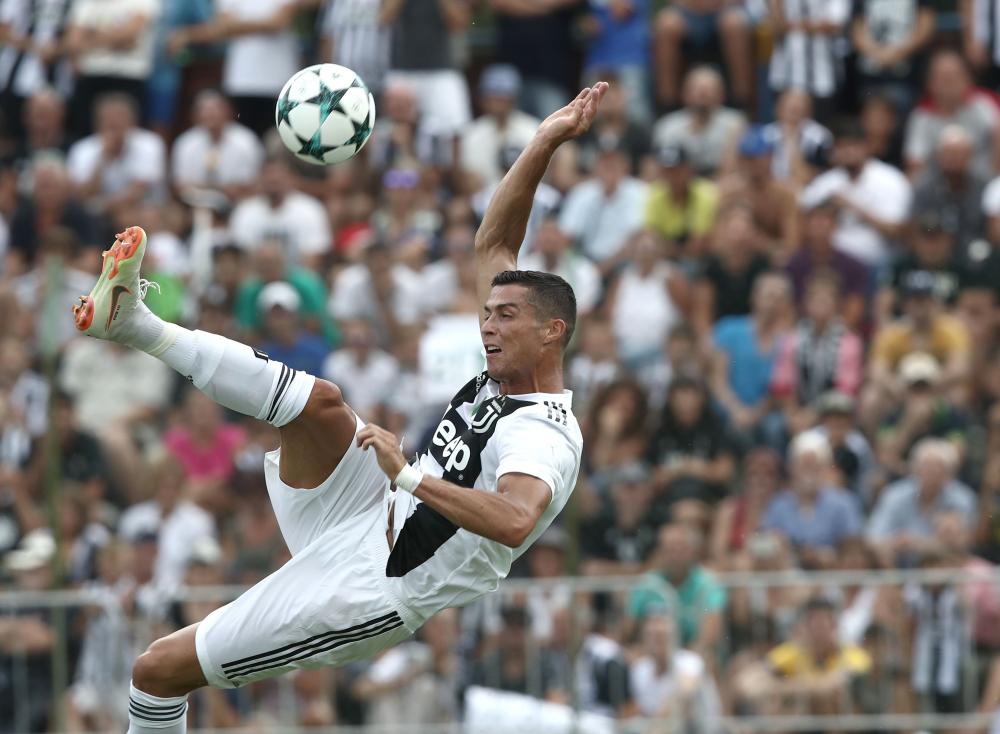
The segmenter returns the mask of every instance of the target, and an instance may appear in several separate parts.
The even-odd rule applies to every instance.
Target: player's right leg
[[[141,301],[148,284],[138,276],[146,245],[146,234],[140,227],[131,227],[118,236],[113,246],[105,252],[102,273],[93,290],[74,309],[77,328],[85,334],[122,343],[161,359],[221,405],[265,421],[281,429],[282,439],[281,480],[291,487],[307,489],[316,487],[329,477],[352,444],[357,426],[356,418],[336,386],[290,368],[245,345],[211,333],[189,330],[157,318]]]

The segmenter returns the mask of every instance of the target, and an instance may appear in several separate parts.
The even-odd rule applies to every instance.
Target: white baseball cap
[[[265,286],[258,295],[257,302],[258,309],[263,312],[268,311],[276,306],[291,312],[298,312],[301,304],[301,298],[293,286],[286,282],[276,281]]]

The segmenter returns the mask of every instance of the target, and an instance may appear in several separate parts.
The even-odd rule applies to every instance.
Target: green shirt
[[[633,589],[628,600],[628,613],[635,618],[640,619],[653,613],[665,611],[675,616],[681,636],[681,646],[689,646],[697,637],[702,615],[723,610],[727,600],[727,593],[711,572],[699,566],[694,566],[681,586],[675,588],[660,572],[651,572],[644,575],[638,586]]]
[[[327,311],[327,290],[322,280],[314,271],[304,268],[291,268],[284,279],[296,290],[301,300],[300,315],[307,321],[318,322],[321,334],[332,347],[339,343],[340,335]],[[238,323],[246,329],[259,330],[262,325],[262,317],[257,302],[260,293],[266,284],[256,277],[244,283],[237,295],[235,308]]]

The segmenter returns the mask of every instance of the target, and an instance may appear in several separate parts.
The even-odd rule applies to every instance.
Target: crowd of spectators
[[[150,234],[144,274],[157,284],[145,301],[161,317],[244,341],[292,367],[335,381],[361,416],[397,432],[409,452],[419,451],[451,393],[482,367],[474,286],[473,237],[494,189],[544,117],[570,99],[580,85],[604,78],[612,86],[588,136],[559,150],[536,196],[519,266],[559,273],[575,287],[582,319],[564,369],[586,445],[575,503],[514,569],[515,576],[543,579],[569,574],[636,577],[628,593],[576,594],[550,585],[439,614],[412,640],[367,663],[191,697],[194,727],[450,723],[486,703],[465,691],[518,693],[610,717],[680,717],[687,731],[714,734],[723,715],[994,711],[1000,700],[1000,585],[1000,119],[1000,1],[896,0],[0,0],[0,586],[4,590],[82,589],[90,601],[65,613],[22,604],[0,616],[0,731],[123,730],[131,660],[155,636],[197,621],[221,602],[181,599],[178,588],[256,582],[289,558],[264,488],[262,457],[278,439],[271,427],[224,411],[153,357],[75,335],[69,306],[90,289],[114,232],[138,223]],[[294,70],[324,60],[355,68],[377,96],[378,123],[361,156],[333,168],[310,167],[287,154],[273,128],[273,100]],[[851,571],[848,586],[722,584],[761,572]],[[944,569],[953,580],[901,588],[865,585],[865,570]],[[57,645],[68,665],[53,669]]]

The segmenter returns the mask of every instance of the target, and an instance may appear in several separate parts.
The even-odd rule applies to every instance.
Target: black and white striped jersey
[[[385,572],[399,601],[423,619],[446,606],[461,606],[493,590],[509,571],[512,563],[536,540],[563,508],[575,487],[581,459],[582,436],[571,406],[572,392],[500,395],[500,385],[484,372],[465,385],[454,397],[434,432],[429,449],[417,459],[421,472],[474,490],[496,492],[499,477],[509,473],[524,473],[542,479],[552,491],[551,502],[525,543],[515,550],[460,528],[413,496],[399,491],[394,494],[393,527],[396,535]]]

